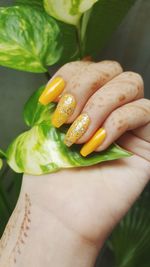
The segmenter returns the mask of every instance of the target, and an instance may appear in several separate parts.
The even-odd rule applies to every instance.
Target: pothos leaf
[[[129,10],[136,1],[137,0],[108,0],[110,1],[103,0],[99,0],[92,8],[92,9],[86,12],[83,16],[81,28],[82,51],[83,56],[91,55],[94,59],[98,56],[101,50],[109,39],[112,34],[120,23]]]
[[[3,163],[2,159],[0,159],[0,171],[2,169]]]
[[[124,157],[128,157],[130,154],[126,151],[115,145],[113,145],[105,151],[100,153],[93,153],[89,156],[85,158],[81,156],[79,151],[80,147],[79,145],[75,145],[69,148],[63,142],[65,134],[66,128],[57,129],[52,126],[51,121],[51,116],[55,108],[54,102],[46,106],[41,106],[38,101],[40,95],[44,89],[44,87],[42,87],[34,93],[29,100],[25,106],[24,113],[25,123],[26,121],[27,125],[32,127],[30,130],[23,133],[15,139],[13,143],[9,147],[7,151],[7,155],[8,163],[13,170],[17,172],[22,172],[39,175],[44,173],[48,173],[53,172],[62,168],[66,168],[82,166],[88,166],[109,160],[112,160]]]
[[[37,124],[39,124],[44,121],[49,121],[50,117],[50,116],[54,110],[56,104],[55,103],[51,103],[50,105],[45,106],[40,104],[38,100],[45,87],[46,86],[41,86],[29,99],[27,103],[25,104],[24,111],[24,119],[27,126],[31,126],[31,127]]]
[[[15,3],[16,5],[23,4],[24,5],[25,4],[34,6],[39,7],[43,7],[43,0],[16,0]]]
[[[35,9],[30,6],[25,6],[16,6],[12,7],[0,8],[0,63],[1,65],[21,70],[35,72],[43,72],[47,71],[46,66],[52,65],[60,59],[66,43],[66,39],[71,43],[71,47],[69,48],[68,55],[69,57],[76,52],[76,37],[75,32],[71,33],[69,36],[72,40],[68,40],[68,33],[66,28],[65,32],[61,31],[61,26],[66,27],[59,24],[52,18],[40,9]]]
[[[44,5],[46,12],[55,18],[62,21],[70,24],[77,25],[79,22],[81,16],[84,12],[92,7],[94,3],[98,1],[99,0],[73,0],[75,1],[70,0],[66,1],[62,0],[44,0]]]
[[[3,163],[2,159],[5,158],[6,158],[6,156],[5,152],[1,149],[0,150],[0,171],[3,165]]]

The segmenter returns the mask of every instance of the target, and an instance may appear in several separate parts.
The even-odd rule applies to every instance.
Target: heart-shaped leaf
[[[15,139],[13,143],[8,147],[7,155],[8,163],[13,170],[17,172],[22,172],[39,175],[40,174],[53,172],[62,168],[78,167],[83,166],[88,166],[99,163],[104,161],[116,159],[131,156],[128,152],[115,145],[113,145],[105,151],[100,153],[93,153],[87,157],[82,157],[79,151],[81,146],[75,145],[69,148],[63,142],[65,134],[67,127],[63,127],[59,129],[54,128],[51,123],[51,116],[54,111],[56,104],[52,103],[46,106],[42,106],[38,101],[39,97],[44,90],[44,86],[43,86],[33,94],[25,106],[24,113],[24,118],[27,125],[32,127],[30,130],[23,133]]]
[[[27,5],[25,4],[30,5],[37,7],[43,7],[43,0],[16,0],[15,3],[17,5],[21,4],[22,5]]]
[[[77,49],[76,44],[77,44],[76,37],[74,30],[73,33],[68,25],[59,24],[52,18],[40,9],[36,9],[29,6],[22,6],[17,6],[4,8],[0,8],[0,65],[1,65],[21,70],[35,72],[45,72],[47,71],[46,67],[51,65],[60,60],[61,56],[63,52],[66,48],[64,47],[67,41],[69,42],[70,46],[68,53],[68,57],[70,57],[76,53]],[[64,30],[61,30],[61,26]]]
[[[94,3],[98,1],[99,0],[73,0],[75,1],[70,0],[66,1],[62,0],[44,0],[44,5],[46,12],[55,18],[62,21],[71,24],[76,25],[78,24],[82,14],[93,6]]]

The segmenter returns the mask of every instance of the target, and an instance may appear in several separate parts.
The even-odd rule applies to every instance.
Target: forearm
[[[6,267],[23,267],[27,266],[34,267],[48,266],[59,267],[71,267],[75,266],[82,267],[93,267],[97,255],[97,251],[94,246],[82,239],[80,235],[68,227],[67,227],[53,214],[47,209],[47,207],[41,209],[41,205],[37,204],[40,202],[38,190],[33,192],[33,188],[29,189],[28,181],[24,181],[22,189],[16,208],[11,217],[1,241],[0,248],[0,266]]]

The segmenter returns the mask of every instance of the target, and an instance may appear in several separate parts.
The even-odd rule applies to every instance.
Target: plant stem
[[[48,71],[44,73],[46,74],[45,75],[48,81],[49,80],[51,79],[51,76]]]
[[[80,20],[77,26],[77,37],[79,48],[79,56],[81,60],[83,58],[82,49],[82,44],[81,37],[81,33]]]

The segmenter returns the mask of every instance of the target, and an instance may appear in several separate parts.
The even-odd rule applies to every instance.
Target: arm
[[[94,266],[95,259],[97,255],[98,251],[95,245],[83,239],[79,233],[69,227],[51,211],[50,213],[50,207],[46,207],[41,186],[37,181],[40,177],[29,177],[24,177],[22,188],[18,202],[3,235],[0,245],[0,266],[14,267],[25,266],[35,267],[42,266],[46,267],[52,265],[53,267],[57,266],[68,267],[72,266],[89,267]],[[61,179],[60,174],[58,174]]]
[[[97,256],[105,240],[113,228],[129,209],[140,194],[149,180],[150,174],[150,165],[148,161],[137,156],[126,159],[114,161],[95,167],[70,170],[64,170],[58,173],[42,176],[24,176],[21,193],[15,210],[6,229],[1,242],[1,249],[0,266],[15,267],[23,267],[28,266],[32,267],[51,266],[56,267],[60,266],[65,267],[93,267]]]

